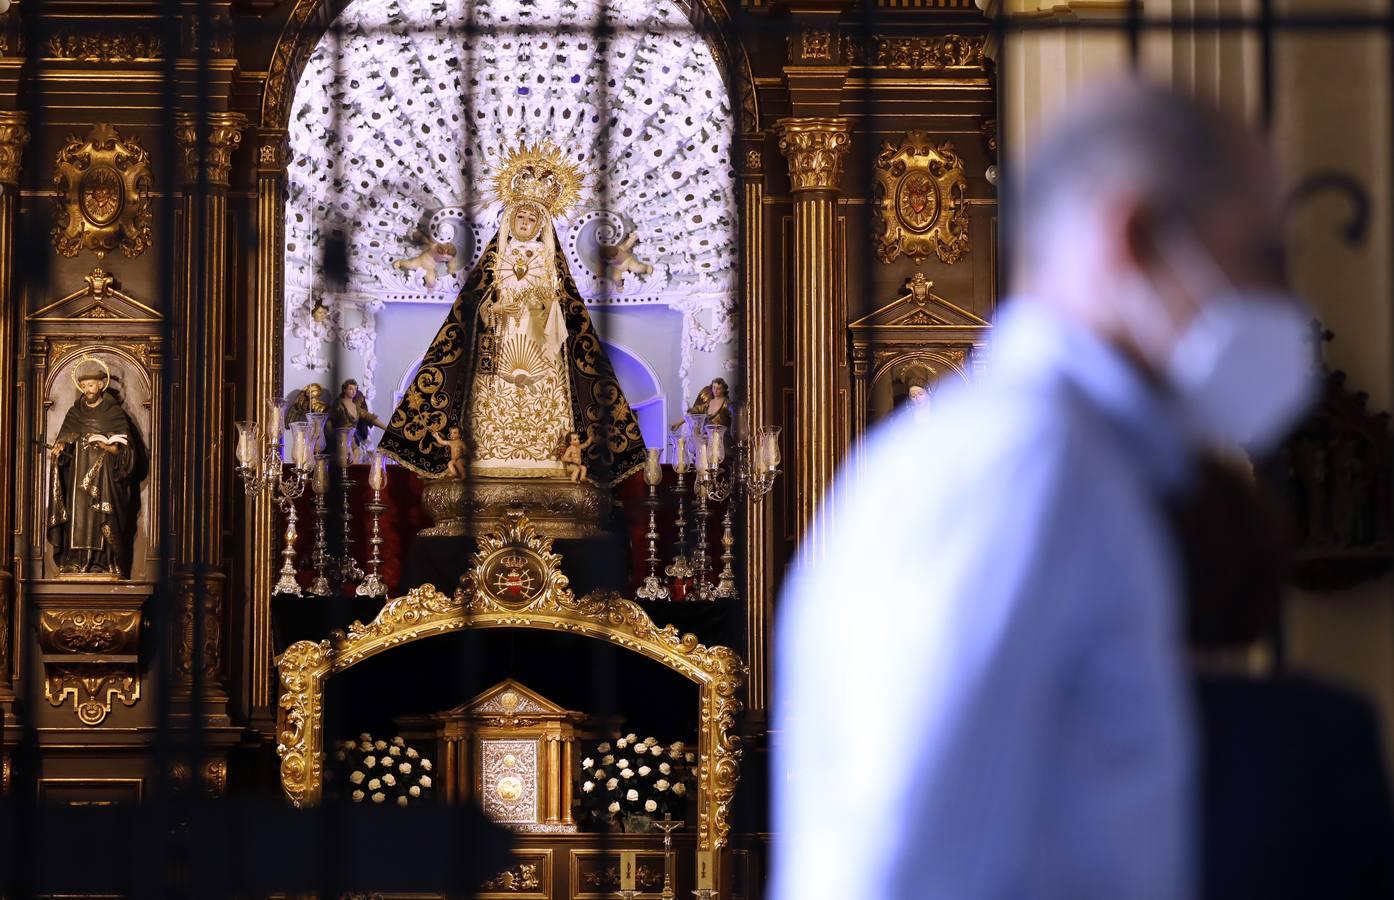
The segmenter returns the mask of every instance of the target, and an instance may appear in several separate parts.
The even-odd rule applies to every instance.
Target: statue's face
[[[87,378],[78,380],[78,386],[79,390],[85,399],[89,402],[95,401],[100,395],[102,391],[103,379],[95,378]]]
[[[915,406],[922,406],[927,403],[929,395],[924,387],[917,385],[911,385],[908,390],[908,399],[911,404]]]
[[[720,382],[713,382],[713,388],[716,398],[724,398],[727,393],[726,385]]]
[[[461,430],[457,427],[451,427],[448,432],[448,439],[453,440],[459,440],[461,436]]]
[[[511,237],[523,241],[530,241],[535,239],[540,231],[541,220],[536,210],[526,204],[515,208],[511,224]]]
[[[358,392],[358,388],[356,384],[349,384],[345,386],[343,393],[349,400],[355,398]]]

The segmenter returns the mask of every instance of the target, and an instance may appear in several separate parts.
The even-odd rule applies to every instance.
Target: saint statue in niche
[[[904,393],[896,392],[896,402],[898,406],[902,405],[909,410],[908,414],[917,420],[923,419],[929,412],[931,395],[933,391],[937,374],[930,366],[924,363],[917,362],[903,366],[897,371],[895,379],[896,387],[903,387]]]
[[[106,363],[95,357],[83,357],[71,372],[78,392],[49,451],[50,479],[46,532],[61,574],[94,574],[128,576],[137,504],[135,489],[143,462],[143,443],[134,422],[127,413]]]
[[[554,223],[578,200],[581,178],[578,167],[551,143],[511,151],[496,174],[494,189],[503,206],[501,225],[463,287],[378,443],[379,449],[421,475],[446,477],[452,459],[449,445],[436,439],[452,427],[461,427],[473,476],[489,477],[565,478],[568,472],[555,451],[558,436],[575,432],[580,438],[585,469],[591,481],[610,486],[643,466],[646,452],[638,423],[624,396],[558,244]]]

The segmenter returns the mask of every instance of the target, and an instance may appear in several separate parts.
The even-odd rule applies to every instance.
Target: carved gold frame
[[[438,635],[473,629],[518,628],[563,632],[604,640],[659,662],[695,683],[699,689],[697,848],[717,851],[729,843],[731,806],[739,776],[741,740],[735,728],[746,667],[729,647],[701,645],[694,634],[681,634],[672,625],[659,629],[639,605],[614,593],[598,593],[576,598],[563,577],[549,579],[546,589],[534,598],[511,604],[472,584],[447,595],[426,584],[388,602],[370,624],[354,623],[347,632],[319,642],[303,641],[290,645],[277,661],[280,677],[277,748],[283,791],[296,807],[315,805],[322,797],[325,680],[387,650]],[[500,538],[519,553],[538,553],[545,569],[552,540],[538,536],[526,517],[518,516],[504,523]]]

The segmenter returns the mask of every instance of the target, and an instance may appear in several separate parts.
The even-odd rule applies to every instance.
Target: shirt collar
[[[997,319],[991,355],[992,364],[1010,376],[1014,374],[1038,376],[1055,371],[1073,383],[1118,432],[1125,445],[1146,468],[1149,477],[1167,491],[1183,488],[1196,455],[1176,403],[1154,384],[1123,353],[1080,324],[1048,306],[1029,297],[1010,299]]]

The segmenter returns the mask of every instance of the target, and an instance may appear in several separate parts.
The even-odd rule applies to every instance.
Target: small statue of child
[[[582,445],[580,435],[574,431],[568,433],[564,444],[560,450],[559,457],[569,478],[574,484],[586,479],[588,470],[582,454]]]
[[[450,458],[447,468],[447,476],[464,481],[467,475],[467,445],[463,437],[459,426],[453,426],[448,429],[448,438],[442,439],[438,432],[432,432],[433,437],[437,443],[449,449],[450,453]]]

